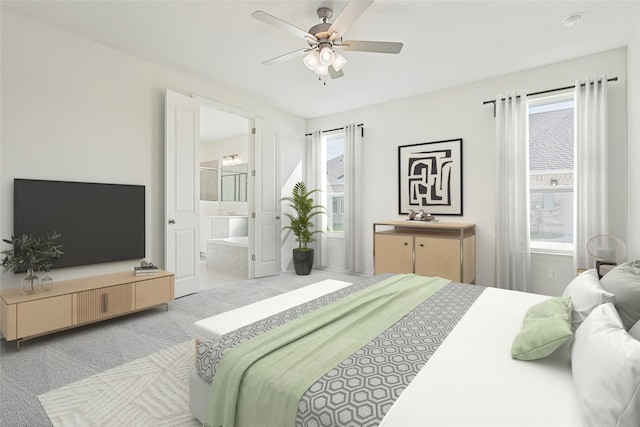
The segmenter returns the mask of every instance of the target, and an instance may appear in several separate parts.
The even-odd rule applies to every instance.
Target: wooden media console
[[[173,273],[159,269],[158,274],[137,276],[131,271],[56,282],[52,290],[28,295],[22,294],[20,288],[5,289],[0,292],[0,325],[4,338],[8,341],[15,340],[18,351],[22,340],[119,316],[161,305],[165,305],[168,311],[168,303],[174,299],[175,278]]]

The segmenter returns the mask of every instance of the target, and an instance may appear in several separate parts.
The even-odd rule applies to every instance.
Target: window
[[[575,148],[574,125],[574,100],[573,93],[529,100],[529,158],[530,180],[530,237],[532,249],[555,251],[572,251],[574,242],[574,164]]]
[[[343,234],[344,228],[343,222],[344,212],[344,135],[341,131],[340,133],[329,135],[325,137],[327,182],[326,197],[327,215],[328,213],[327,223],[328,233],[335,234]]]

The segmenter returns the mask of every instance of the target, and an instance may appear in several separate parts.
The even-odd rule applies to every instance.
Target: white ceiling
[[[320,6],[333,7],[335,18],[346,2],[321,0],[276,1],[2,1],[2,7],[164,66],[189,74],[236,92],[255,96],[272,106],[300,117],[311,118],[449,87],[624,46],[640,21],[639,1],[410,1],[376,0],[345,34],[345,39],[404,42],[404,49],[397,55],[356,52],[345,52],[348,62],[344,69],[345,76],[334,81],[327,77],[325,86],[315,74],[306,69],[299,58],[277,66],[263,66],[262,61],[305,47],[305,41],[252,18],[251,12],[262,10],[305,30],[318,23],[315,10]],[[562,26],[562,19],[577,11],[585,15],[579,25],[569,28]]]

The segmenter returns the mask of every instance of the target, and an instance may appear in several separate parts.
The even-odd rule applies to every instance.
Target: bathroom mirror
[[[207,201],[219,201],[219,178],[218,161],[216,160],[211,161],[201,162],[200,169],[200,200]]]
[[[247,163],[230,166],[224,166],[221,170],[221,201],[238,201],[247,202],[247,189],[248,167]]]

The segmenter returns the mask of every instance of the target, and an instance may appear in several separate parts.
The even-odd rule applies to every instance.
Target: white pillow
[[[640,320],[640,260],[631,261],[619,265],[602,277],[601,282],[603,288],[615,295],[615,306],[626,328],[630,329],[634,324]]]
[[[607,303],[595,308],[576,331],[571,352],[573,377],[577,392],[583,420],[587,426],[637,426],[640,419],[640,343],[627,333],[613,304]]]
[[[640,320],[629,330],[629,334],[637,340],[639,340],[640,342]]]
[[[601,284],[595,269],[591,269],[585,271],[581,274],[572,280],[566,288],[562,296],[567,296],[571,297],[573,306],[572,321],[573,330],[575,331],[591,312],[596,307],[605,303],[614,302],[615,296],[611,293],[606,291]]]

